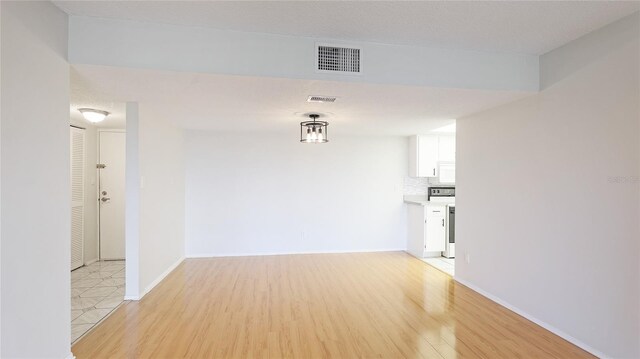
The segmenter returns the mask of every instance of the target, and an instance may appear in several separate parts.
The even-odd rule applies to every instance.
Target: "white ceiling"
[[[124,115],[116,110],[122,106],[108,107],[112,104],[122,104],[127,101],[139,101],[141,116],[157,117],[162,116],[182,128],[235,132],[240,131],[285,132],[297,131],[297,124],[304,119],[304,114],[314,112],[326,114],[332,133],[374,135],[407,135],[424,132],[452,123],[452,119],[496,106],[525,96],[530,93],[435,88],[273,78],[265,78],[118,68],[89,65],[74,65],[72,69],[72,108],[89,105],[106,110],[115,110],[114,117]],[[308,95],[327,95],[340,97],[335,103],[306,103]]]
[[[349,40],[448,48],[533,54],[542,54],[640,9],[640,2],[636,1],[443,1],[416,2],[396,1],[288,1],[82,1],[53,1],[68,14],[194,26],[209,27],[230,30]]]

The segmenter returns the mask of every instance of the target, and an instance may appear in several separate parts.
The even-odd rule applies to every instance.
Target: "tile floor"
[[[453,258],[449,259],[444,257],[434,257],[430,258],[422,258],[423,261],[428,264],[454,277],[455,271],[455,265],[454,267],[455,259]]]
[[[81,267],[71,272],[71,341],[74,342],[123,302],[124,296],[125,274],[125,261],[100,261],[89,265]]]

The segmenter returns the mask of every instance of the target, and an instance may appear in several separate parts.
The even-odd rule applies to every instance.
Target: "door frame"
[[[126,129],[120,129],[98,128],[96,134],[96,144],[97,148],[96,150],[97,156],[96,171],[96,185],[97,207],[96,225],[97,231],[97,237],[98,241],[97,245],[98,253],[98,261],[102,260],[101,245],[101,229],[100,231],[101,219],[100,192],[101,185],[100,180],[101,182],[100,170],[97,165],[101,163],[100,154],[101,156],[100,147],[100,142],[101,138],[100,134],[104,132],[119,133],[126,133]],[[126,258],[126,240],[127,240],[125,235],[125,260]],[[126,171],[125,173],[125,192],[126,190]],[[125,154],[125,169],[127,159]],[[123,213],[124,220],[126,220],[125,214]],[[125,143],[126,145],[126,138]],[[126,209],[126,203],[125,206]]]

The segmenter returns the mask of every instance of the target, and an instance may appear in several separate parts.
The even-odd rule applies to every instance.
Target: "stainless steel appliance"
[[[447,205],[447,224],[446,231],[445,250],[442,255],[447,258],[455,258],[455,204]]]
[[[428,201],[436,202],[449,203],[454,203],[455,199],[455,187],[428,187]]]

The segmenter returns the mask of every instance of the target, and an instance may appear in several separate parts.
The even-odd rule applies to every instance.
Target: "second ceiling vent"
[[[340,47],[336,46],[322,45],[317,45],[317,70],[324,72],[336,72],[356,74],[361,73],[361,49],[357,48]]]

